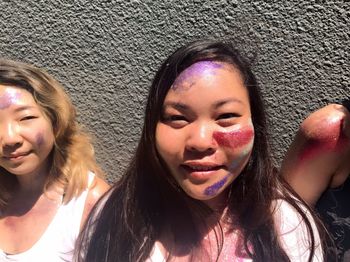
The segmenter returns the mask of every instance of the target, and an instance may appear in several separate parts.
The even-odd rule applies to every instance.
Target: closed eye
[[[166,120],[171,121],[187,121],[187,119],[182,115],[170,115],[172,116],[168,116],[166,119]]]
[[[20,119],[21,121],[32,120],[30,119],[35,119],[38,117],[30,115],[28,116],[26,116]]]
[[[237,121],[236,120],[242,115],[240,115],[236,113],[222,113],[224,114],[220,114],[216,119],[217,123],[221,126],[224,127],[228,127],[233,125],[236,124]]]
[[[188,124],[189,121],[188,120],[185,116],[181,115],[165,115],[162,120],[165,123],[170,126],[174,128],[179,128],[183,127]]]
[[[241,115],[239,115],[235,113],[223,113],[225,114],[220,114],[217,118],[217,120],[227,119],[239,117]]]

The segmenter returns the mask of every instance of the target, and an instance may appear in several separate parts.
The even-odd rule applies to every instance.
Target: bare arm
[[[346,108],[340,105],[331,104],[309,115],[302,123],[286,155],[282,164],[282,173],[286,179],[297,193],[309,204],[314,205],[327,187],[336,187],[341,185],[347,178],[350,172],[350,113]]]

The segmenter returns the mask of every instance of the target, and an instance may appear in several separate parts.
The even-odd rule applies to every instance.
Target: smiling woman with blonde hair
[[[0,60],[0,233],[0,261],[71,261],[76,238],[85,219],[93,205],[108,188],[107,184],[100,178],[103,174],[95,160],[93,148],[89,137],[81,128],[77,122],[75,109],[63,88],[54,78],[42,70],[27,64],[6,60]]]

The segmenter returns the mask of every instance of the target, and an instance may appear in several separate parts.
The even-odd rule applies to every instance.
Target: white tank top
[[[276,208],[274,214],[275,223],[279,238],[281,244],[291,261],[296,262],[307,262],[310,252],[308,242],[310,238],[308,234],[307,228],[305,223],[293,207],[287,202],[283,200],[276,200]],[[305,208],[301,206],[302,209],[310,220],[315,236],[315,252],[311,262],[323,262],[324,260],[320,237],[318,233],[316,224],[310,214]],[[146,262],[166,262],[167,258],[163,251],[161,250],[160,243],[156,242],[150,255]],[[240,257],[232,258],[228,257],[229,261],[252,262],[252,259]],[[224,258],[219,258],[219,261],[227,261],[225,256]]]
[[[12,255],[8,255],[0,249],[0,262],[55,262],[72,261],[75,243],[79,233],[82,216],[88,192],[87,188],[77,197],[72,198],[67,204],[63,204],[59,207],[55,216],[40,239],[28,250],[22,253]],[[88,184],[91,185],[95,175],[90,172],[89,175],[89,180]]]

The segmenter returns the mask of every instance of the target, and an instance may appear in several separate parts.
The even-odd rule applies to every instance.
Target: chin
[[[7,171],[14,175],[19,176],[24,176],[32,173],[36,170],[33,168],[15,168],[13,169],[8,169]]]
[[[211,195],[209,196],[204,194],[203,190],[199,191],[199,192],[197,191],[193,192],[195,191],[184,190],[187,195],[192,198],[196,200],[203,201],[207,201],[212,199],[216,197],[218,195],[214,194],[216,195]]]

